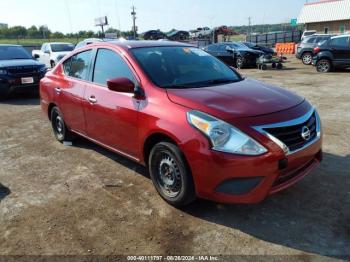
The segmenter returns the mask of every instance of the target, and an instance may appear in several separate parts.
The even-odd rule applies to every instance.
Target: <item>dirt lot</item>
[[[202,200],[182,210],[175,209],[163,202],[155,191],[145,169],[121,157],[81,139],[71,147],[64,146],[55,141],[51,132],[50,124],[40,111],[38,98],[17,96],[0,104],[0,182],[3,186],[0,195],[0,255],[163,255],[167,254],[186,255],[298,255],[306,261],[320,259],[331,260],[350,255],[350,71],[323,75],[316,73],[313,67],[307,67],[293,59],[284,71],[274,71],[242,70],[244,75],[287,88],[305,97],[318,107],[323,121],[325,136],[324,150],[325,156],[323,164],[309,176],[291,189],[273,196],[261,204],[249,206],[239,205],[221,205]]]

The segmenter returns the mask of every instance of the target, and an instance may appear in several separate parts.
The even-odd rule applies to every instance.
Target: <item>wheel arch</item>
[[[47,110],[48,118],[51,122],[51,112],[53,108],[57,106],[55,103],[50,103],[48,107],[48,112]]]
[[[177,139],[171,135],[164,132],[158,132],[160,131],[153,133],[148,136],[143,144],[142,155],[143,159],[142,159],[145,165],[148,165],[148,161],[152,148],[157,144],[161,142],[168,142],[174,144],[178,146],[179,144]]]

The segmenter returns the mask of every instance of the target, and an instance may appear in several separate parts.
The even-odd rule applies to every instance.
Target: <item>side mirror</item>
[[[233,53],[236,51],[234,49],[229,46],[226,46],[226,51],[228,51],[229,53]]]
[[[33,59],[39,59],[40,57],[40,55],[36,54],[35,53],[33,57],[35,58]]]
[[[130,79],[126,78],[115,78],[107,81],[107,86],[109,90],[117,92],[126,93],[134,93],[135,91],[135,85]]]

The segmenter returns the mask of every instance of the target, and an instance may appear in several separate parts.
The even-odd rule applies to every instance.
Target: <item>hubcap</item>
[[[327,72],[329,69],[329,64],[326,62],[320,62],[318,66],[319,71],[323,72]]]
[[[312,59],[311,55],[304,55],[303,58],[304,63],[307,64],[311,64],[312,60]]]
[[[164,153],[162,159],[159,163],[158,168],[158,183],[160,186],[164,194],[168,197],[174,198],[175,197],[180,193],[181,187],[181,176],[180,171],[176,162],[172,157],[167,154]]]

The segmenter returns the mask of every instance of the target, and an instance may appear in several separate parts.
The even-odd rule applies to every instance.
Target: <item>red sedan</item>
[[[96,43],[75,51],[63,59],[41,82],[40,88],[42,109],[51,121],[55,136],[60,142],[72,140],[73,135],[80,135],[102,146],[148,167],[154,185],[161,197],[173,206],[181,206],[190,203],[198,197],[226,203],[259,203],[269,195],[290,187],[311,172],[322,161],[322,142],[321,121],[315,108],[303,98],[278,87],[273,87],[257,81],[243,78],[240,74],[217,59],[201,50],[185,44],[161,41],[120,42]]]

